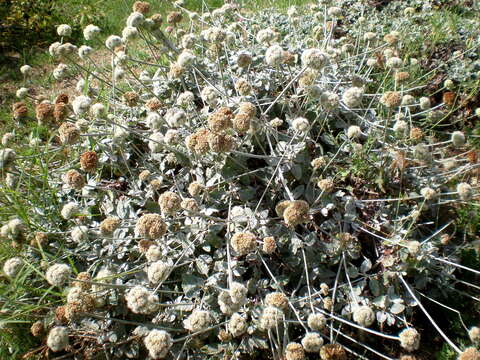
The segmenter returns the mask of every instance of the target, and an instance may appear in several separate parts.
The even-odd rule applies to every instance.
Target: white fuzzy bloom
[[[248,291],[248,289],[242,284],[238,282],[232,282],[229,293],[233,303],[238,304],[244,303],[245,302]]]
[[[179,106],[184,107],[188,107],[188,106],[193,104],[194,100],[194,95],[192,92],[188,91],[181,93],[178,97],[176,103]]]
[[[93,117],[97,119],[101,119],[105,117],[106,115],[106,107],[101,103],[94,103],[90,108],[90,113]]]
[[[65,349],[69,344],[69,335],[68,328],[61,326],[57,326],[52,328],[49,333],[47,339],[47,344],[48,348],[54,352],[57,352]]]
[[[71,274],[71,270],[69,266],[65,264],[54,264],[48,268],[45,275],[47,282],[51,285],[55,286],[59,286],[63,285],[67,281]]]
[[[58,56],[58,47],[62,44],[59,42],[53,42],[49,47],[49,52],[52,57],[54,57]]]
[[[433,189],[429,187],[425,187],[420,190],[421,195],[426,199],[424,200],[432,200],[437,197],[437,192]]]
[[[9,148],[3,148],[5,149],[0,149],[0,170],[1,170],[10,165],[16,158],[16,152],[13,150]]]
[[[53,71],[52,73],[54,78],[57,80],[61,80],[65,78],[67,76],[67,72],[68,68],[66,64],[61,63],[57,65],[57,66]]]
[[[321,105],[327,109],[334,109],[338,107],[339,101],[339,96],[335,93],[328,91],[326,91],[321,94],[319,98]]]
[[[354,108],[360,106],[362,101],[363,95],[363,91],[361,88],[357,87],[352,87],[350,88],[349,88],[344,92],[342,96],[342,100],[345,104],[347,106],[350,108]]]
[[[309,48],[311,49],[304,50],[301,56],[301,59],[303,66],[310,67],[310,68],[318,70],[324,67],[328,62],[328,55],[319,49],[315,48]]]
[[[411,95],[407,94],[402,97],[401,105],[405,106],[412,105],[415,103],[415,98]]]
[[[368,306],[358,306],[353,312],[353,320],[358,324],[364,327],[368,327],[374,323],[375,319],[375,314],[373,310]]]
[[[217,90],[212,86],[207,86],[202,90],[201,95],[202,99],[209,105],[211,106],[215,106],[218,102],[218,97]]]
[[[3,267],[3,271],[8,277],[13,278],[19,273],[23,265],[23,260],[18,257],[14,257],[9,259],[5,262]]]
[[[125,297],[127,303],[127,307],[134,313],[147,315],[155,312],[158,308],[159,301],[158,297],[152,293],[144,287],[140,286],[136,286],[129,290]]]
[[[148,266],[147,273],[148,278],[151,283],[156,284],[157,284],[165,280],[168,276],[172,268],[172,265],[168,263],[161,261],[155,261],[150,265]]]
[[[406,244],[406,247],[410,255],[416,256],[420,252],[421,248],[421,244],[419,241],[413,240],[412,241],[408,241]]]
[[[310,353],[316,352],[318,353],[323,345],[324,341],[320,334],[315,332],[310,332],[306,333],[301,342],[301,343],[304,348],[306,352],[312,352]]]
[[[183,50],[179,55],[177,59],[177,64],[181,66],[186,68],[193,64],[196,58],[195,54],[191,51],[187,49],[185,50]]]
[[[142,13],[138,12],[132,12],[128,17],[126,22],[127,26],[132,27],[138,27],[142,26],[145,20],[145,19]]]
[[[227,328],[228,326],[228,330],[232,335],[233,337],[237,337],[243,335],[247,330],[247,323],[244,317],[237,313],[234,313],[231,317],[228,323]]]
[[[1,140],[1,144],[6,147],[14,138],[16,136],[13,133],[9,132],[8,132],[3,135]]]
[[[85,294],[83,290],[79,287],[73,287],[69,289],[66,300],[68,304],[81,303],[83,302],[83,298]]]
[[[226,32],[222,29],[218,27],[211,27],[204,31],[203,34],[204,39],[212,43],[220,43],[225,40],[226,36]]]
[[[165,115],[165,119],[169,126],[174,127],[180,127],[184,125],[187,119],[186,113],[181,109],[176,108],[172,108],[168,110],[167,111]]]
[[[79,209],[78,204],[74,202],[70,202],[66,204],[65,204],[62,209],[61,212],[61,216],[65,219],[70,219],[76,214],[74,213],[78,213]]]
[[[162,253],[160,247],[156,245],[151,245],[148,249],[145,255],[148,261],[150,262],[157,261],[161,259]]]
[[[403,60],[397,57],[393,56],[392,57],[388,58],[386,62],[386,66],[389,68],[400,68],[403,64]]]
[[[138,37],[138,30],[136,27],[130,26],[126,26],[122,31],[122,39],[125,43],[128,40],[132,40]]]
[[[463,132],[460,131],[456,131],[451,134],[451,140],[454,147],[460,147],[464,145],[465,143],[465,136]]]
[[[82,45],[78,50],[78,54],[81,59],[86,60],[91,53],[93,52],[93,48],[90,48],[92,47],[86,45]]]
[[[88,227],[83,225],[73,227],[70,233],[71,237],[74,242],[79,243],[86,242],[88,239]]]
[[[193,48],[197,39],[196,35],[192,34],[187,34],[182,37],[182,41],[181,41],[183,49],[189,49]]]
[[[418,349],[420,345],[420,335],[416,329],[412,328],[406,328],[399,334],[399,338],[401,347],[408,351],[413,351],[418,350]]]
[[[79,93],[83,93],[84,89],[86,85],[86,82],[84,78],[80,78],[77,83],[76,85],[76,89]]]
[[[146,125],[151,129],[155,130],[159,130],[161,127],[163,123],[163,118],[158,113],[154,112],[150,112],[147,116],[145,122],[146,120]]]
[[[359,138],[362,133],[362,132],[359,126],[353,125],[351,126],[349,126],[347,130],[347,135],[349,139],[354,139]]]
[[[269,44],[274,41],[275,41],[277,37],[277,33],[274,30],[270,28],[260,30],[257,34],[256,39],[258,43],[263,44]]]
[[[471,186],[467,183],[463,182],[461,183],[459,183],[456,188],[460,199],[465,200],[469,200],[472,198],[473,194],[473,190]]]
[[[115,144],[123,144],[127,138],[128,138],[129,134],[128,130],[122,127],[118,126],[114,131],[113,137],[112,139]]]
[[[59,36],[66,37],[70,36],[72,32],[72,28],[68,25],[66,24],[62,24],[57,27],[57,33]]]
[[[300,132],[304,132],[308,131],[310,125],[309,121],[305,118],[301,117],[298,117],[292,121],[292,126],[294,130]]]
[[[29,65],[24,65],[20,67],[20,71],[24,76],[28,76],[31,75],[33,68]]]
[[[469,329],[468,333],[470,340],[474,343],[479,343],[480,341],[480,328],[475,326],[474,326]]]
[[[153,329],[155,330],[151,330],[145,338],[144,341],[145,346],[149,352],[150,357],[154,359],[161,359],[167,356],[169,351],[173,344],[172,338],[168,332],[161,330]]]
[[[108,49],[112,50],[119,46],[123,44],[122,38],[116,35],[111,35],[106,39],[105,44]]]
[[[89,109],[91,104],[91,99],[87,96],[82,95],[77,97],[72,101],[72,106],[73,110],[76,115],[82,115],[86,113]]]
[[[327,9],[327,14],[330,16],[334,17],[338,17],[342,15],[342,9],[339,7],[332,6]]]
[[[84,38],[87,40],[93,40],[99,34],[101,30],[99,27],[92,24],[90,24],[86,26],[83,31]]]
[[[393,128],[393,130],[397,136],[401,137],[405,136],[408,131],[408,124],[406,121],[402,120],[397,120],[394,125]]]
[[[431,106],[431,102],[429,97],[421,97],[419,101],[420,107],[422,110],[426,110],[430,108]]]
[[[24,87],[20,87],[16,92],[17,99],[18,98],[22,99],[24,98],[28,95],[29,89]]]
[[[313,313],[308,316],[307,323],[309,327],[313,330],[322,330],[325,326],[327,321],[324,315],[320,313]]]
[[[265,56],[265,60],[268,65],[272,66],[276,66],[280,65],[283,61],[283,54],[284,52],[281,46],[277,44],[270,46],[266,51]]]
[[[384,55],[386,59],[388,59],[394,56],[394,51],[391,49],[386,49],[383,51],[383,55]]]
[[[269,306],[265,307],[262,313],[260,320],[260,327],[265,330],[271,329],[281,325],[281,323],[284,319],[284,315],[282,311],[276,307],[272,306]]]
[[[162,133],[160,132],[156,132],[151,135],[149,139],[148,146],[151,152],[154,153],[158,153],[162,151],[163,147],[164,137]]]
[[[210,326],[212,320],[209,312],[204,310],[194,310],[187,319],[183,321],[184,328],[192,332],[197,332],[205,329]]]
[[[366,63],[368,67],[369,66],[372,67],[377,65],[377,59],[375,58],[369,58]]]
[[[112,67],[114,66],[118,66],[123,65],[127,63],[128,57],[125,51],[119,51],[115,52],[113,60]]]
[[[8,224],[9,233],[14,237],[18,236],[25,228],[25,226],[22,220],[17,218],[16,218],[9,221]]]
[[[363,40],[369,41],[374,40],[377,36],[378,35],[374,32],[366,32],[363,37],[365,39]]]
[[[168,129],[165,134],[164,136],[164,140],[166,144],[173,145],[178,143],[179,142],[180,134],[178,130],[174,129]]]

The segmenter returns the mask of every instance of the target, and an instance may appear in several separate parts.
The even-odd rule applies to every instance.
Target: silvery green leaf
[[[375,296],[379,296],[380,294],[380,284],[377,279],[371,278],[369,281],[369,287],[372,292],[373,295]]]
[[[372,264],[370,260],[371,259],[365,258],[361,265],[360,266],[360,272],[364,274],[369,271],[372,267]]]
[[[395,303],[391,306],[390,311],[391,313],[395,314],[399,314],[403,312],[406,306],[401,303]]]
[[[197,268],[200,273],[204,275],[208,275],[210,267],[210,263],[211,264],[213,260],[212,259],[209,255],[203,254],[198,256],[195,262]]]
[[[182,288],[184,292],[186,297],[189,298],[200,295],[201,286],[202,287],[204,283],[204,280],[201,278],[190,274],[183,274],[182,277]]]

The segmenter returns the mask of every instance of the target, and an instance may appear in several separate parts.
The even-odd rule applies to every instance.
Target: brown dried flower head
[[[244,53],[240,53],[237,60],[237,65],[244,68],[249,66],[252,62],[252,58],[250,54]]]
[[[288,200],[284,200],[282,201],[276,205],[275,210],[275,211],[278,217],[283,217],[284,211],[285,211],[287,207],[291,205],[292,201]]]
[[[395,81],[399,83],[403,82],[409,79],[410,78],[410,74],[407,72],[404,71],[400,72],[396,72],[395,75]]]
[[[398,107],[401,103],[402,98],[400,93],[399,92],[391,91],[386,91],[382,96],[380,100],[381,103],[386,106],[390,108]]]
[[[92,172],[96,169],[98,161],[98,157],[95,151],[88,151],[83,153],[80,157],[80,165],[81,169],[87,172]]]
[[[53,119],[54,106],[52,104],[48,103],[41,103],[36,106],[35,111],[37,120],[41,123],[46,123],[51,120]]]
[[[148,14],[148,13],[150,10],[150,4],[147,2],[141,1],[137,1],[134,3],[132,8],[134,12],[138,12],[143,14],[144,15]]]
[[[146,101],[145,106],[149,111],[155,111],[159,110],[162,106],[162,105],[161,101],[157,98],[151,98]]]
[[[277,247],[275,239],[273,236],[271,236],[263,238],[263,244],[262,251],[267,254],[271,254],[275,252]]]
[[[61,103],[68,104],[69,100],[69,96],[68,95],[64,93],[60,93],[56,98],[55,100],[55,104]]]
[[[70,145],[76,143],[80,136],[80,131],[76,125],[68,122],[65,122],[60,125],[59,130],[59,134],[60,140],[63,144]]]
[[[40,321],[35,321],[37,322],[33,323],[30,330],[32,335],[35,337],[40,337],[44,335],[45,329],[43,323]]]
[[[32,240],[31,241],[30,245],[37,248],[44,247],[48,244],[48,236],[46,233],[42,232],[36,232]]]
[[[228,129],[232,127],[232,122],[233,114],[230,108],[226,107],[221,107],[216,111],[210,115],[209,114],[208,120],[208,124],[209,128],[212,132],[217,133]]]
[[[347,360],[347,354],[344,348],[339,344],[329,344],[322,346],[322,347],[320,351],[320,358],[323,360]]]
[[[393,45],[397,43],[398,41],[399,40],[397,35],[395,34],[389,33],[391,34],[386,34],[384,37],[384,41],[390,45]]]
[[[28,114],[28,109],[24,102],[17,102],[12,105],[13,116],[15,120],[20,120],[26,118]]]
[[[53,115],[54,119],[59,122],[64,121],[67,117],[69,113],[69,108],[67,104],[62,102],[61,102],[54,104],[54,108]]]
[[[181,77],[185,70],[185,68],[180,65],[176,63],[172,63],[170,66],[169,74],[168,75],[170,79],[177,79]]]
[[[255,105],[250,102],[242,102],[239,106],[239,113],[243,113],[250,117],[252,119],[254,118],[257,112]]]
[[[185,198],[181,203],[181,208],[184,210],[194,212],[198,211],[199,209],[198,205],[196,200],[192,198]]]
[[[298,343],[292,342],[286,346],[285,352],[285,356],[286,360],[304,360],[305,358],[305,351],[302,345]]]
[[[233,248],[238,254],[240,256],[250,253],[254,252],[257,248],[257,244],[255,235],[249,232],[239,232],[241,233],[236,233],[232,236],[231,240],[231,244]]]
[[[273,306],[281,309],[282,310],[287,310],[288,308],[288,299],[284,293],[280,292],[274,292],[266,295],[265,299],[265,303],[270,306]]]
[[[121,224],[121,220],[117,217],[107,217],[107,218],[103,220],[100,224],[100,229],[101,233],[105,235],[109,235],[113,233],[119,226]]]
[[[167,23],[171,25],[175,25],[182,21],[182,15],[180,12],[174,11],[172,12],[170,12],[167,17]]]
[[[192,196],[194,197],[200,195],[203,190],[204,190],[204,186],[198,182],[194,181],[195,182],[190,183],[188,187],[188,193]]]
[[[410,130],[409,137],[410,135],[410,139],[414,140],[418,140],[417,141],[422,139],[424,134],[423,133],[422,129],[421,129],[417,127],[412,127]]]
[[[210,133],[208,137],[208,143],[211,151],[218,153],[228,152],[232,149],[234,144],[233,141],[233,137],[229,135]]]
[[[288,206],[283,213],[284,220],[287,226],[293,227],[297,225],[308,221],[309,204],[305,201],[301,200],[297,200],[291,202]]]
[[[83,291],[87,291],[90,290],[91,286],[92,286],[90,282],[92,280],[90,275],[86,272],[81,272],[77,275],[76,279],[80,281],[73,281],[72,285],[75,287],[79,288]]]
[[[480,360],[480,352],[474,347],[470,347],[468,348],[467,348],[459,355],[458,360]]]
[[[138,219],[135,228],[136,233],[142,236],[152,239],[157,239],[165,235],[167,230],[167,226],[160,215],[156,214],[145,214]]]
[[[70,187],[74,189],[78,190],[82,189],[85,184],[85,180],[82,174],[80,174],[77,170],[73,169],[67,171],[64,176],[64,182]]]
[[[130,92],[126,92],[123,94],[123,98],[124,100],[126,105],[130,107],[135,107],[137,104],[139,99],[139,95],[134,91],[128,91]]]
[[[139,251],[143,254],[147,253],[148,249],[153,245],[155,244],[153,241],[145,239],[143,239],[138,242]]]
[[[159,28],[163,22],[162,15],[158,13],[156,13],[149,18],[152,20],[153,20],[155,28]]]
[[[233,122],[233,126],[236,131],[241,134],[245,133],[250,129],[251,125],[251,118],[248,114],[241,112],[240,112],[234,117]]]
[[[160,195],[158,202],[160,206],[161,211],[165,214],[172,215],[176,212],[181,208],[181,202],[182,200],[180,196],[175,193],[171,191],[166,191]]]
[[[188,149],[193,152],[199,154],[203,154],[209,151],[210,147],[208,142],[208,138],[210,131],[206,129],[199,129],[193,134],[187,137],[185,141]]]

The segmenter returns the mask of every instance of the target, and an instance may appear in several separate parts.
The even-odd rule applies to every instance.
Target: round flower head
[[[3,169],[9,166],[14,162],[16,158],[16,154],[15,151],[9,148],[3,148],[5,149],[0,149],[0,169]]]
[[[122,31],[122,41],[125,42],[129,40],[133,40],[137,38],[139,33],[137,27],[130,26],[126,26]]]
[[[96,169],[98,160],[98,157],[95,151],[86,151],[88,152],[84,152],[80,157],[80,161],[79,159],[81,169],[84,171],[88,172],[92,172]]]
[[[459,131],[456,131],[452,133],[451,138],[452,143],[454,147],[460,147],[464,145],[465,143],[465,136],[463,132]]]
[[[57,327],[52,328],[49,333],[47,339],[47,344],[48,348],[54,352],[57,352],[66,349],[69,344],[69,335],[68,328],[60,326],[55,326]]]
[[[80,243],[88,241],[88,227],[87,227],[83,225],[73,227],[70,233],[73,241],[77,243]]]
[[[248,290],[243,284],[236,282],[232,282],[229,293],[231,298],[232,302],[237,304],[245,302]]]
[[[188,50],[183,50],[179,55],[177,59],[177,63],[181,66],[186,68],[187,67],[191,65],[195,62],[196,57],[192,51]]]
[[[283,57],[284,51],[280,45],[276,44],[271,46],[266,50],[265,56],[265,60],[268,65],[273,66],[279,66],[283,61]]]
[[[347,137],[350,139],[354,139],[359,138],[362,133],[362,132],[359,126],[353,125],[347,129]]]
[[[386,62],[386,66],[389,68],[395,68],[393,69],[400,68],[403,64],[403,60],[395,56],[391,56],[393,57],[388,58]]]
[[[62,209],[61,212],[61,216],[65,219],[71,219],[79,210],[78,204],[74,202],[70,202],[66,204],[65,204]]]
[[[307,323],[309,327],[313,330],[318,330],[316,331],[322,330],[325,326],[327,321],[324,315],[320,313],[313,313],[308,316]]]
[[[82,95],[77,97],[72,101],[72,106],[75,114],[78,115],[82,115],[86,113],[89,109],[91,104],[91,99],[86,96]]]
[[[20,71],[24,76],[28,76],[31,75],[33,68],[29,65],[24,65],[20,67]]]
[[[263,242],[262,251],[267,254],[272,254],[276,251],[277,247],[277,245],[274,237],[271,236],[263,238]]]
[[[235,88],[239,94],[239,95],[243,96],[247,96],[250,95],[252,88],[248,81],[242,78],[239,78],[235,83]]]
[[[468,333],[470,340],[474,343],[479,343],[480,341],[480,328],[475,326],[474,326],[469,329]]]
[[[117,47],[123,44],[122,38],[116,35],[110,35],[107,39],[105,43],[106,47],[111,50],[113,50]]]
[[[188,192],[191,196],[195,197],[201,194],[201,193],[204,189],[204,186],[198,182],[194,181],[195,182],[190,183],[188,187]]]
[[[8,277],[13,278],[19,273],[23,266],[23,260],[18,257],[14,257],[9,259],[5,262],[3,267],[3,271]]]
[[[301,56],[301,59],[303,66],[313,68],[311,69],[319,70],[325,66],[327,64],[328,60],[328,55],[321,51],[321,50],[314,48],[309,48],[311,49],[304,50]]]
[[[56,286],[60,286],[67,282],[67,281],[71,274],[71,270],[69,266],[65,264],[54,264],[48,268],[45,275],[47,282],[51,285]]]
[[[308,221],[309,217],[308,218],[309,207],[308,202],[301,200],[297,200],[295,201],[291,201],[288,205],[283,212],[283,217],[285,222],[289,227],[293,227],[297,225]]]
[[[137,220],[135,228],[135,232],[141,236],[152,239],[157,239],[165,235],[167,230],[167,226],[159,214],[145,214]]]
[[[101,30],[99,27],[92,24],[90,24],[86,26],[83,31],[84,38],[87,40],[92,40],[97,37]]]
[[[367,306],[359,306],[354,310],[353,315],[353,320],[360,325],[364,327],[368,327],[374,323],[375,319],[375,314],[371,308]]]
[[[82,189],[85,184],[85,180],[83,176],[76,170],[72,169],[68,171],[64,175],[63,179],[66,185],[68,185],[70,188],[78,190]]]
[[[205,329],[209,327],[212,321],[211,317],[209,312],[204,310],[194,310],[190,315],[184,322],[184,328],[192,332],[197,332]]]
[[[145,20],[144,16],[142,13],[134,11],[128,17],[126,22],[127,26],[132,27],[138,27],[142,26]]]
[[[239,310],[242,304],[237,304],[233,302],[229,292],[225,291],[222,291],[218,296],[218,304],[222,313],[226,315],[230,315]]]
[[[134,313],[147,315],[155,312],[158,308],[159,301],[158,297],[152,293],[144,287],[140,286],[135,286],[126,293],[125,298],[127,303],[127,307]]]
[[[250,53],[244,52],[238,53],[237,64],[239,67],[244,68],[248,67],[252,62],[252,57]]]
[[[314,332],[309,332],[307,333],[306,333],[301,342],[302,345],[306,352],[314,353],[314,352],[318,353],[323,345],[324,343],[323,338],[318,333]]]
[[[420,108],[423,110],[426,110],[430,108],[431,106],[431,102],[429,97],[421,97],[419,101]]]
[[[465,200],[469,200],[472,198],[473,194],[473,190],[471,186],[467,183],[459,183],[456,188],[460,199]]]
[[[256,239],[255,235],[249,232],[239,232],[241,233],[236,233],[232,236],[231,241],[231,245],[236,252],[240,256],[245,255],[251,253],[255,251],[257,247]]]
[[[347,360],[347,353],[345,349],[339,344],[326,344],[328,345],[323,345],[320,350],[320,356],[321,360]]]
[[[214,152],[219,153],[229,152],[233,147],[234,143],[233,142],[233,138],[229,135],[213,133],[209,133],[208,135],[207,142],[208,140],[209,149]]]
[[[432,200],[436,198],[437,194],[437,192],[433,189],[429,187],[425,187],[420,190],[421,195],[426,199],[424,200]]]
[[[172,108],[168,110],[167,111],[165,115],[165,119],[170,126],[173,127],[180,127],[184,125],[187,119],[187,116],[185,112],[181,109],[176,108]]]
[[[64,144],[68,144],[69,145],[73,144],[79,139],[80,135],[80,131],[78,127],[74,124],[66,122],[65,122],[60,125],[58,132],[59,132],[60,141]]]
[[[51,104],[46,102],[42,102],[36,106],[35,111],[36,117],[39,123],[42,124],[47,123],[54,118],[54,105]]]
[[[150,331],[146,337],[145,336],[144,342],[145,346],[149,352],[150,357],[154,359],[161,359],[167,356],[169,351],[173,344],[172,338],[168,332],[161,330],[154,329]]]
[[[307,119],[302,117],[298,117],[292,121],[292,126],[295,131],[301,132],[305,132],[309,129],[310,125],[308,120]]]
[[[93,49],[89,46],[83,45],[78,49],[78,54],[80,58],[84,60],[88,58],[89,55],[93,53]]]
[[[399,338],[401,347],[408,351],[413,351],[418,350],[418,349],[420,345],[420,335],[416,329],[412,328],[406,328],[399,334]]]
[[[260,318],[260,327],[265,330],[269,330],[270,329],[275,328],[281,325],[284,319],[284,314],[281,310],[276,307],[270,306],[266,306],[268,307],[265,307]]]
[[[57,65],[57,67],[53,70],[52,74],[55,79],[60,80],[64,79],[67,75],[67,72],[68,68],[66,64],[61,63]]]
[[[187,107],[193,104],[194,102],[195,97],[193,93],[189,91],[187,91],[182,93],[178,96],[176,104],[179,106],[183,107]]]
[[[270,28],[260,30],[257,34],[256,37],[257,42],[261,44],[269,44],[277,40],[278,36],[278,35],[274,30]]]
[[[160,247],[156,245],[152,245],[148,247],[148,249],[145,254],[146,259],[150,262],[152,262],[160,260],[162,256],[162,253]]]
[[[231,317],[228,323],[227,328],[228,326],[228,330],[232,335],[234,337],[238,337],[244,334],[247,330],[247,323],[243,316],[237,313],[234,313]]]
[[[480,352],[474,347],[468,347],[470,348],[466,348],[463,352],[459,354],[458,360],[480,360]]]
[[[72,32],[72,28],[68,25],[66,24],[62,24],[57,27],[57,33],[59,36],[66,37],[70,36]]]
[[[211,86],[207,86],[202,90],[201,94],[202,100],[206,103],[211,106],[215,106],[217,104],[218,100],[218,96],[217,91],[215,88]]]
[[[305,358],[305,351],[302,345],[294,342],[291,342],[286,346],[285,351],[285,359],[288,360],[304,360]]]
[[[215,133],[219,133],[232,127],[232,122],[233,114],[230,108],[226,107],[221,107],[213,113],[208,117],[208,125],[210,130]]]
[[[147,273],[148,278],[151,283],[156,284],[157,284],[165,280],[168,276],[172,268],[173,267],[169,264],[165,262],[161,261],[155,261],[150,265],[148,266]]]
[[[397,120],[394,125],[393,128],[393,130],[398,137],[403,137],[407,134],[408,130],[408,124],[406,121],[402,120]]]
[[[159,200],[158,200],[162,213],[171,215],[178,211],[180,208],[181,200],[180,196],[175,193],[170,191],[166,191],[160,195]]]
[[[363,91],[361,88],[355,87],[351,87],[344,92],[342,96],[342,100],[345,104],[347,106],[350,108],[354,108],[360,106],[362,101],[363,95]]]
[[[382,96],[379,102],[389,108],[393,108],[398,106],[401,104],[402,98],[399,92],[390,91],[386,91]]]
[[[266,295],[265,300],[265,304],[269,306],[273,306],[285,311],[286,310],[288,309],[288,303],[289,305],[288,298],[281,292],[274,292]]]

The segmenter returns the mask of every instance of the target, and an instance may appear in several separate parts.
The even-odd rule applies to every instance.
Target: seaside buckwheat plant
[[[22,140],[16,131],[3,135],[0,156],[1,241],[10,251],[1,256],[4,286],[10,289],[20,284],[26,293],[11,302],[0,299],[5,325],[41,321],[34,333],[45,356],[117,359],[198,359],[251,358],[280,360],[325,359],[392,359],[421,357],[439,338],[461,359],[478,359],[479,325],[463,314],[466,308],[475,309],[479,257],[478,228],[479,141],[473,126],[478,119],[454,69],[478,51],[478,35],[448,30],[447,38],[458,36],[464,46],[445,67],[433,64],[409,46],[429,30],[420,17],[431,18],[431,9],[414,0],[389,2],[382,11],[362,0],[321,1],[291,8],[285,13],[271,9],[248,13],[235,0],[197,14],[181,0],[168,4],[172,11],[155,13],[155,2],[135,1],[117,34],[110,34],[93,23],[83,28],[83,38],[72,45],[72,23],[57,26],[58,41],[49,47],[55,88],[41,95],[22,86],[15,94],[20,98],[11,108],[11,118],[19,128],[35,123],[31,136]],[[460,322],[458,333],[451,337],[438,307]],[[455,106],[469,101],[468,112]],[[22,66],[25,77],[35,71]],[[434,77],[439,68],[445,76]],[[16,142],[28,144],[21,150]],[[72,83],[67,92],[61,86]]]

